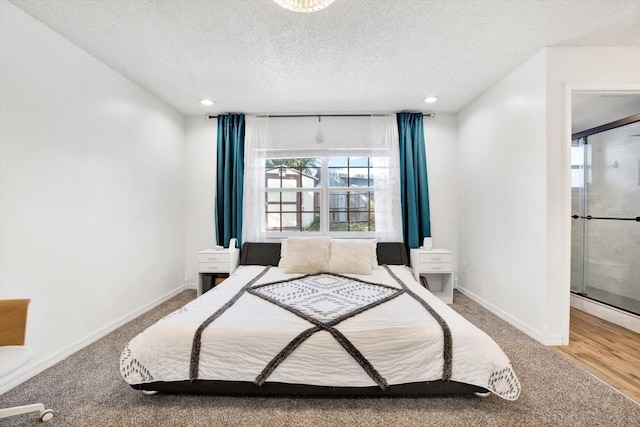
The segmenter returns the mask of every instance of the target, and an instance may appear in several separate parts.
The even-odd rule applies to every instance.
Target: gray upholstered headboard
[[[242,245],[239,264],[242,265],[268,265],[277,266],[280,259],[280,248],[281,246],[279,242],[247,242]],[[380,265],[386,264],[391,265],[409,265],[408,255],[404,244],[399,242],[379,242],[377,245],[377,258]]]

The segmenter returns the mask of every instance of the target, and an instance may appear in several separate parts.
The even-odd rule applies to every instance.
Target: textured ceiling
[[[329,8],[310,14],[290,12],[267,0],[10,0],[16,5],[97,58],[185,114],[234,112],[263,113],[387,112],[405,110],[456,112],[512,70],[546,46],[640,46],[640,0],[336,0]],[[421,99],[433,93],[441,98],[437,104],[424,104]],[[198,100],[209,97],[217,102],[213,107],[200,106]]]

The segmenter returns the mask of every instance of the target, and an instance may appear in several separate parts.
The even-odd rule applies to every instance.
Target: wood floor
[[[552,347],[558,352],[581,366],[629,397],[640,403],[640,334],[596,317],[572,307],[571,309],[569,346]]]

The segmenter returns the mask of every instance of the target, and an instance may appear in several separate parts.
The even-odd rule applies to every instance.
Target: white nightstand
[[[410,250],[410,261],[416,280],[420,282],[420,276],[425,276],[428,283],[430,292],[448,304],[453,303],[453,285],[452,252],[447,250],[439,249],[424,250],[420,248]]]
[[[223,250],[208,249],[198,252],[198,276],[197,295],[200,296],[203,292],[203,274],[209,274],[215,275],[220,274],[230,274],[234,272],[238,264],[239,258],[239,250],[236,248],[221,249]],[[215,284],[215,277],[214,279],[214,286]]]

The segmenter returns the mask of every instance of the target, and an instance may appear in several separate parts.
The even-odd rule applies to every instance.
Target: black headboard
[[[239,263],[241,265],[261,265],[268,266],[266,265],[277,266],[280,259],[281,244],[279,242],[275,243],[251,242],[245,242],[242,246]]]
[[[405,247],[404,243],[398,242],[377,242],[377,253],[378,263],[381,265],[387,264],[388,265],[410,265],[406,247]]]
[[[242,265],[265,265],[277,266],[280,259],[280,250],[281,246],[279,242],[247,242],[242,245],[239,264]],[[391,265],[409,265],[409,262],[406,249],[403,243],[397,242],[379,242],[377,245],[377,258],[380,265],[386,264]]]

